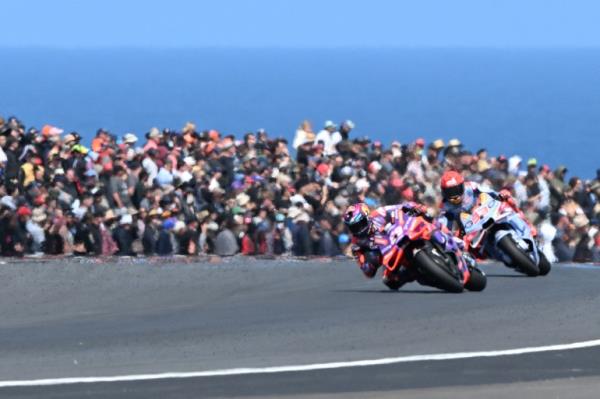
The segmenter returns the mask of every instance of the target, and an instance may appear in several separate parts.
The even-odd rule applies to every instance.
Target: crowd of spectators
[[[16,117],[0,120],[0,256],[78,255],[83,256],[189,255],[212,254],[223,256],[238,254],[256,255],[333,256],[348,253],[350,239],[340,218],[348,204],[362,201],[373,207],[410,200],[425,203],[434,215],[440,203],[439,178],[446,168],[459,169],[467,178],[497,190],[504,188],[510,189],[527,216],[538,226],[544,250],[550,258],[562,261],[599,261],[600,169],[595,180],[586,181],[569,175],[566,167],[551,168],[532,159],[524,163],[520,157],[490,156],[484,148],[474,152],[465,150],[459,140],[425,142],[422,138],[407,142],[393,141],[390,146],[353,134],[354,124],[349,119],[338,125],[328,120],[320,131],[313,131],[310,121],[304,121],[297,130],[290,150],[287,139],[270,137],[265,130],[246,133],[241,140],[214,130],[200,130],[191,122],[178,130],[152,128],[141,138],[130,132],[119,137],[99,128],[88,149],[77,132],[65,134],[62,129],[47,124],[39,130],[25,127]]]

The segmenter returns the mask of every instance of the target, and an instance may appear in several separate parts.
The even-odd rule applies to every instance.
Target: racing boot
[[[392,290],[397,290],[405,284],[416,280],[416,275],[412,270],[402,267],[399,268],[399,269],[393,272],[385,273],[382,280],[385,285]]]

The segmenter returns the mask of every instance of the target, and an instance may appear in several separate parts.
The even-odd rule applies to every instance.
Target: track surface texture
[[[395,293],[386,289],[378,279],[365,280],[351,260],[268,260],[232,258],[217,262],[149,262],[124,260],[107,263],[78,261],[10,262],[0,265],[0,381],[74,377],[93,377],[311,364],[414,355],[497,350],[560,344],[600,339],[600,267],[556,266],[548,277],[527,278],[495,263],[483,266],[488,276],[488,286],[483,293],[448,294],[412,283]],[[430,361],[312,371],[159,380],[0,388],[0,397],[95,397],[145,398],[228,397],[394,397],[401,392],[404,397],[517,397],[520,391],[532,398],[545,397],[552,391],[555,397],[595,397],[600,385],[600,347],[499,357]]]

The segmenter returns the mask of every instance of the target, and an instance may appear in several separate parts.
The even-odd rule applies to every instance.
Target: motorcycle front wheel
[[[426,278],[434,287],[453,293],[459,293],[463,292],[463,285],[456,275],[450,272],[455,269],[457,274],[459,272],[454,261],[449,257],[441,252],[433,246],[427,245],[418,251],[414,257],[415,266]]]
[[[551,270],[551,264],[548,260],[544,253],[542,251],[538,251],[539,255],[539,264],[538,262],[539,274],[540,276],[544,276],[548,274]]]
[[[525,251],[519,247],[510,234],[507,234],[498,241],[498,248],[504,252],[511,260],[517,271],[519,271],[531,277],[539,276],[540,272],[538,267]]]

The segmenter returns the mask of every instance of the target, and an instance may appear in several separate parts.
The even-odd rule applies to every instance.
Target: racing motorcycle
[[[479,269],[468,265],[458,244],[449,234],[442,234],[441,228],[422,217],[404,212],[398,212],[393,223],[386,224],[387,238],[379,238],[374,241],[379,245],[382,256],[381,263],[385,268],[384,276],[393,278],[394,273],[402,266],[408,269],[415,274],[418,283],[455,293],[461,292],[465,289],[472,291],[481,291],[485,288],[487,281],[485,274]],[[392,289],[397,289],[397,287],[387,284]]]
[[[460,222],[466,247],[472,255],[478,259],[490,258],[501,261],[506,265],[528,276],[546,275],[551,271],[551,264],[539,248],[532,231],[523,214],[519,212],[508,202],[495,199],[487,193],[481,193],[478,198],[476,204],[471,213],[465,212],[460,213]]]

